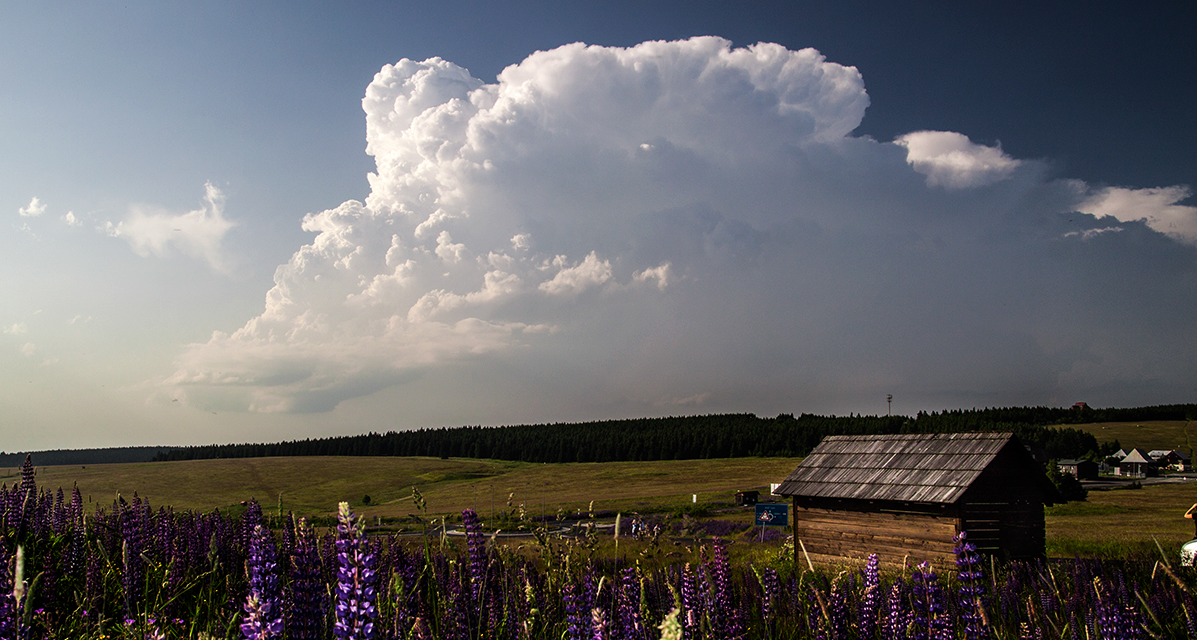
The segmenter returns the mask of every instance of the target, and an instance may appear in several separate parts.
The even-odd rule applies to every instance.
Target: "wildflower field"
[[[577,537],[556,537],[543,528],[518,545],[485,536],[479,516],[469,508],[460,515],[465,538],[457,541],[440,531],[426,535],[368,535],[348,504],[341,504],[334,526],[318,530],[299,518],[265,514],[254,501],[239,513],[157,510],[139,497],[85,510],[81,493],[39,490],[31,465],[4,493],[0,571],[0,638],[416,638],[473,639],[534,638],[606,640],[673,638],[1181,638],[1194,636],[1193,576],[1148,558],[1000,564],[977,556],[965,539],[959,540],[957,568],[922,566],[883,572],[874,560],[863,566],[814,570],[790,544],[764,543],[756,553],[730,554],[750,542],[707,538],[680,553],[663,551],[655,539],[614,548],[591,527]]]

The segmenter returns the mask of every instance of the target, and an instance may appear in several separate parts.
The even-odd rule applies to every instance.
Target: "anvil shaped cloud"
[[[583,369],[586,402],[611,413],[641,414],[700,398],[705,408],[809,406],[834,409],[855,398],[897,388],[926,398],[1037,402],[1059,393],[1158,386],[1161,395],[1192,383],[1192,341],[1173,348],[1143,332],[1144,322],[1109,304],[1147,304],[1158,332],[1183,327],[1183,310],[1151,296],[1169,290],[1194,298],[1194,252],[1141,222],[1120,223],[1125,233],[1084,233],[1110,224],[1077,209],[1095,195],[1085,184],[1048,178],[1041,162],[1018,161],[954,132],[917,132],[890,144],[852,136],[869,102],[860,73],[808,49],[793,51],[769,43],[738,49],[717,37],[615,48],[575,44],[531,55],[487,85],[450,61],[403,61],[382,68],[366,91],[367,151],[377,160],[368,198],[305,217],[304,228],[317,236],[277,270],[263,313],[238,330],[186,348],[168,382],[197,404],[267,411],[319,411],[461,362],[514,380],[526,390]],[[513,398],[489,419],[502,420],[523,399]]]

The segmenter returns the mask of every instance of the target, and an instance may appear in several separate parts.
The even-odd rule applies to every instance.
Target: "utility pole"
[[[887,416],[891,416],[892,404],[892,394],[886,394],[887,404]]]

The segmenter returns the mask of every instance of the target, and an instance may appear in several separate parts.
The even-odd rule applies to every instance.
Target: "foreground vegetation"
[[[334,528],[320,531],[297,519],[267,515],[252,501],[239,515],[155,509],[139,497],[88,511],[80,493],[39,491],[31,465],[22,470],[19,483],[4,492],[0,570],[0,638],[276,638],[483,639],[554,638],[610,640],[761,638],[1145,638],[1183,638],[1192,632],[1195,609],[1188,576],[1144,559],[1003,565],[984,561],[961,539],[956,568],[921,566],[884,574],[876,563],[822,572],[806,564],[790,545],[764,544],[732,561],[729,550],[751,545],[743,536],[731,545],[717,538],[682,547],[669,542],[657,523],[641,529],[640,540],[602,540],[591,526],[576,537],[556,537],[527,520],[524,509],[506,514],[515,526],[532,527],[537,535],[521,545],[506,545],[484,535],[477,514],[468,508],[460,515],[466,538],[458,543],[439,530],[435,535],[367,537],[349,504],[342,504]],[[412,496],[422,527],[430,524],[422,494]]]
[[[419,639],[546,638],[609,640],[760,638],[1197,638],[1192,570],[1163,565],[1191,535],[1192,522],[1179,517],[1196,498],[1187,483],[1089,493],[1088,501],[1048,507],[1048,556],[1074,560],[1007,564],[977,558],[962,539],[957,567],[905,567],[886,572],[874,565],[814,567],[779,530],[749,530],[750,511],[731,507],[731,494],[738,489],[766,489],[798,465],[796,457],[553,464],[493,460],[379,457],[270,457],[42,468],[35,480],[32,466],[0,473],[7,486],[0,496],[0,638],[388,638]],[[1188,423],[1152,423],[1171,442]],[[555,519],[581,513],[582,522],[566,536]],[[616,511],[623,514],[624,536],[616,539],[609,525]],[[1123,429],[1123,425],[1077,425],[1089,433]],[[330,507],[338,498],[349,503],[334,517]],[[530,534],[523,539],[502,537],[515,529]],[[627,537],[633,515],[639,524],[636,537]],[[38,489],[75,486],[73,493]]]

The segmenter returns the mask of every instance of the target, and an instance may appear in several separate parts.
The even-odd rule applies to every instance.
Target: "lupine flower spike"
[[[339,506],[336,547],[338,567],[336,592],[334,635],[342,640],[373,640],[375,633],[375,621],[377,614],[375,607],[375,557],[347,502],[341,502]]]

